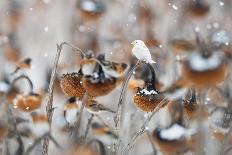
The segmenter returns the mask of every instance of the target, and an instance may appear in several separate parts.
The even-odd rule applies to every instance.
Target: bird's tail
[[[150,63],[157,63],[151,59],[147,61]]]

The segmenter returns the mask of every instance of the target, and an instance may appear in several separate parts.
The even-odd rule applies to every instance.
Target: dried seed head
[[[193,133],[191,133],[192,131],[183,127],[181,128],[180,126],[178,129],[176,124],[166,129],[155,129],[152,136],[153,140],[153,142],[155,145],[162,153],[167,154],[171,154],[184,153],[190,150],[194,150],[196,145],[196,135]],[[175,132],[178,134],[173,134],[171,133]],[[179,137],[174,137],[172,136],[177,136]],[[165,138],[164,136],[165,134]]]
[[[152,90],[150,91],[146,89],[141,89],[139,88],[136,94],[133,98],[133,100],[136,106],[142,110],[146,112],[150,112],[154,110],[164,98],[165,97],[161,94],[158,94],[156,91]],[[165,102],[162,107],[163,107],[169,102]]]
[[[99,96],[103,96],[111,92],[118,84],[117,79],[111,78],[113,79],[104,79],[104,81],[100,81],[100,80],[96,82],[91,81],[91,77],[89,78],[87,77],[83,79],[83,85],[86,90],[90,96],[96,97]]]
[[[87,19],[88,20],[95,20],[99,18],[105,11],[106,8],[105,7],[104,3],[100,1],[88,0],[81,0],[78,5],[80,9],[80,13],[81,17],[85,20]]]
[[[68,96],[73,97],[73,96],[79,98],[77,99],[82,99],[85,93],[85,90],[82,83],[82,75],[78,73],[74,72],[76,73],[70,73],[64,74],[61,78],[60,85],[64,94]]]
[[[182,66],[182,72],[184,79],[190,82],[190,86],[191,85],[194,87],[207,87],[221,83],[226,77],[228,72],[228,66],[226,62],[220,62],[220,64],[216,67],[212,69],[201,70],[197,70],[192,67],[187,60],[186,60]],[[201,66],[204,67],[208,67],[206,66]]]
[[[28,111],[32,111],[39,108],[42,102],[42,97],[38,94],[36,94],[32,93],[34,94],[24,95],[17,95],[15,99],[14,100],[14,104],[15,108],[19,109],[20,110],[25,112]]]
[[[210,9],[209,5],[205,4],[202,2],[197,2],[189,4],[186,8],[187,8],[186,10],[188,15],[190,15],[192,17],[196,17],[200,18],[198,17],[203,17],[209,13]]]

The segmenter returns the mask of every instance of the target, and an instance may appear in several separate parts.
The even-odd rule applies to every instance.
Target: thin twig
[[[18,152],[22,154],[23,151],[24,153],[24,147],[22,139],[20,133],[18,132],[17,125],[15,118],[12,111],[11,107],[8,106],[8,103],[6,103],[8,108],[8,113],[9,113],[8,117],[9,117],[11,124],[12,122],[14,132],[15,132],[17,137],[16,137],[19,143],[19,151],[21,152]]]
[[[53,142],[56,146],[57,148],[61,148],[61,147],[54,138],[55,137],[52,137],[50,133],[46,133],[34,141],[34,143],[25,151],[24,155],[29,155],[34,148],[46,137],[49,137]]]
[[[91,125],[92,119],[93,121],[94,114],[91,114],[90,118],[88,120],[87,126],[85,131],[84,138],[85,140],[87,136]]]
[[[80,52],[82,56],[84,55],[82,51],[80,49],[73,46],[65,42],[64,42],[59,45],[57,43],[57,53],[55,59],[53,68],[51,76],[50,81],[48,92],[48,96],[46,102],[46,108],[48,120],[50,125],[51,125],[53,113],[54,108],[53,107],[53,96],[54,88],[55,78],[57,70],[59,59],[62,51],[62,47],[63,45],[67,45],[76,51]],[[47,136],[46,138],[45,136],[43,144],[43,149],[42,153],[43,155],[47,155],[48,153],[49,140]]]
[[[144,122],[139,131],[135,134],[127,145],[122,151],[122,154],[129,152],[131,148],[132,148],[138,137],[142,135],[145,131],[146,127],[150,121],[156,113],[161,108],[163,104],[164,103],[166,102],[166,98],[164,98],[158,105],[156,109],[152,112],[150,116],[148,116],[148,117]]]
[[[34,148],[44,139],[42,138],[45,138],[48,134],[47,133],[45,134],[34,141],[34,143],[29,147],[28,148],[25,152],[24,155],[29,155]]]
[[[151,144],[153,152],[153,155],[156,155],[157,153],[156,149],[153,142],[152,138],[148,130],[146,130],[147,136]]]
[[[115,125],[115,132],[118,136],[119,134],[119,132],[121,120],[122,110],[122,106],[125,95],[126,88],[128,84],[129,80],[133,73],[136,68],[140,65],[141,61],[137,61],[137,62],[133,68],[131,68],[131,70],[127,73],[126,78],[123,83],[122,86],[119,99],[118,105],[115,115],[114,119]],[[119,149],[120,143],[120,136],[118,139],[118,146],[115,148],[116,153],[118,149],[117,148],[118,147]]]
[[[198,144],[198,148],[197,153],[200,155],[200,154],[204,154],[205,138],[203,123],[203,114],[204,110],[203,112],[205,97],[205,91],[202,89],[201,88],[198,92],[198,102],[200,106],[199,105],[198,118],[198,127],[199,135]]]
[[[131,68],[131,70],[127,73],[126,78],[127,79],[123,81],[125,82],[123,82],[120,95],[117,109],[115,117],[115,126],[117,132],[118,128],[120,128],[121,111],[122,112],[121,110],[125,94],[126,87],[128,83],[130,78],[132,75],[134,70],[140,65],[140,61],[139,60],[133,68]]]
[[[88,93],[86,92],[82,100],[82,102],[79,114],[77,116],[77,120],[74,124],[74,126],[71,131],[70,136],[74,141],[74,143],[78,143],[79,141],[79,137],[80,139],[79,134],[79,130],[81,123],[83,113],[86,101],[87,101],[88,97]]]

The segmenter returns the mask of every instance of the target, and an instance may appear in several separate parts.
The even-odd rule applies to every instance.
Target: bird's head
[[[131,43],[131,44],[135,46],[145,46],[145,43],[141,40],[136,40]]]

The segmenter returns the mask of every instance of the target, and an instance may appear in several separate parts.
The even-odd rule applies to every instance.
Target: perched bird
[[[81,64],[81,69],[82,73],[86,76],[91,76],[94,72],[94,70],[96,66],[96,60],[92,58],[88,59],[86,59],[82,60],[80,64]]]
[[[112,112],[110,113],[115,113],[115,111],[114,111],[109,108],[108,108],[101,104],[96,101],[97,100],[90,99],[90,101],[89,99],[85,105],[86,108],[88,112],[89,112],[93,114],[99,113],[103,111]]]
[[[149,50],[146,46],[144,42],[141,40],[136,40],[134,41],[130,44],[134,45],[132,49],[132,52],[135,57],[140,60],[144,60],[149,62],[150,63],[156,63],[156,62],[152,60],[151,55]]]
[[[67,122],[71,125],[72,125],[76,122],[78,111],[79,113],[79,107],[77,103],[76,102],[76,98],[74,97],[70,97],[72,98],[69,98],[67,103],[65,104],[64,109],[64,117]]]
[[[50,127],[47,116],[42,114],[39,114],[35,112],[32,112],[31,115],[33,123],[33,133],[34,133],[36,137],[40,137],[42,136],[50,131]]]
[[[113,78],[118,78],[122,77],[125,73],[128,66],[127,64],[123,63],[118,63],[107,61],[103,61],[101,64],[102,69],[104,72],[106,76],[115,77]]]
[[[99,136],[107,135],[113,137],[114,138],[118,138],[118,136],[112,132],[108,126],[99,124],[100,123],[95,122],[93,123],[91,124],[93,125],[91,125],[93,133]]]
[[[17,64],[17,66],[14,72],[10,74],[15,74],[16,73],[21,69],[27,69],[31,68],[31,58],[27,58]]]

